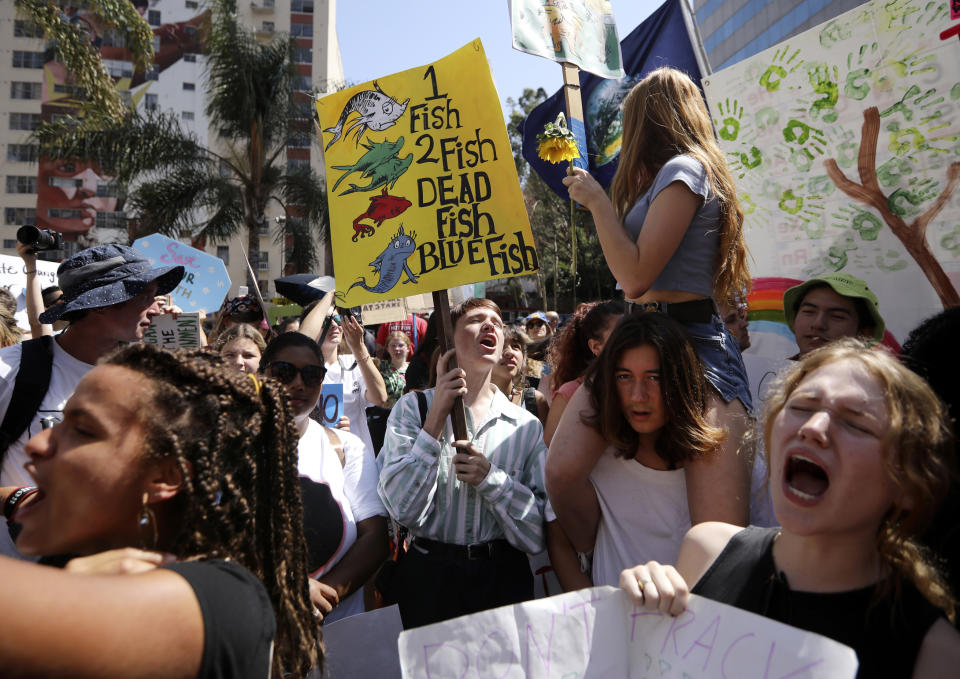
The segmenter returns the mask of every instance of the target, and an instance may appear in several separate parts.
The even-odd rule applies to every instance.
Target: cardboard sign
[[[408,314],[404,297],[399,299],[389,300],[362,305],[362,314],[364,323],[370,325],[405,320]]]
[[[332,244],[337,264],[337,305],[347,307],[450,288],[462,284],[534,273],[539,265],[503,118],[502,109],[479,38],[442,60],[337,92],[316,101],[324,143]]]
[[[742,610],[693,595],[685,612],[676,617],[635,608],[628,594],[614,587],[597,587],[492,610],[402,632],[398,641],[404,679],[478,679],[488,677],[542,679],[565,677],[580,679],[619,677],[639,678],[716,679],[731,677],[805,677],[809,679],[853,679],[859,663],[853,650],[828,638],[800,630]]]
[[[624,77],[619,39],[610,0],[512,0],[510,4],[513,47],[520,51],[557,61],[571,63],[582,69],[606,78],[617,79]]]
[[[150,327],[144,335],[143,342],[156,345],[165,349],[174,349],[197,348],[202,346],[201,339],[199,311],[192,313],[182,313],[175,320],[172,314],[163,314],[153,317]]]
[[[24,292],[26,284],[25,266],[23,260],[18,256],[0,255],[0,287],[6,288],[17,300],[17,311],[15,315],[18,326],[26,331],[30,328],[26,313],[26,305]],[[37,273],[41,289],[57,284],[57,275],[58,263],[37,259],[36,264]]]
[[[317,406],[321,412],[321,424],[326,426],[335,427],[343,415],[343,383],[331,384],[324,383],[322,386],[321,396]]]
[[[180,264],[184,266],[185,274],[177,288],[170,293],[174,303],[185,311],[203,311],[210,313],[217,311],[221,306],[231,285],[230,277],[222,260],[205,252],[159,234],[153,234],[135,241],[132,246],[147,256],[152,266],[157,267]]]

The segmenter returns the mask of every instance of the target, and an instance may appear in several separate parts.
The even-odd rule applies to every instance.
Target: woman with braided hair
[[[20,525],[19,550],[31,555],[78,554],[62,571],[0,557],[0,599],[18,615],[4,627],[0,658],[4,676],[239,678],[303,677],[323,659],[305,577],[306,559],[297,468],[297,433],[291,408],[280,384],[225,370],[217,357],[197,351],[169,353],[148,345],[130,345],[109,356],[83,378],[65,407],[63,421],[33,437],[26,446],[27,468],[37,486],[4,503],[5,513]]]

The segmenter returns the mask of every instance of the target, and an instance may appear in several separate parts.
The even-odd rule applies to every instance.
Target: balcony
[[[251,9],[255,12],[272,12],[275,8],[275,0],[254,0],[250,2]]]

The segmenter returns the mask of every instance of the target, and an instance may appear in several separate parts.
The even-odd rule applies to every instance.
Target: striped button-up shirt
[[[486,417],[475,427],[469,408],[466,412],[469,441],[489,460],[491,467],[483,481],[476,486],[457,480],[452,458],[459,450],[450,446],[454,439],[449,416],[440,442],[423,431],[416,394],[407,394],[394,406],[388,421],[386,436],[379,458],[383,464],[378,491],[391,517],[409,529],[412,535],[442,542],[463,545],[505,538],[516,548],[531,554],[544,550],[544,507],[546,499],[544,478],[545,448],[540,422],[526,410],[512,403],[497,389]],[[434,389],[424,391],[429,404],[433,402]]]

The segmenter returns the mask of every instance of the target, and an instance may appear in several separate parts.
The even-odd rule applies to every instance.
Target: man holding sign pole
[[[490,381],[492,369],[500,359],[503,346],[503,327],[499,309],[491,300],[470,299],[450,311],[454,327],[454,349],[442,355],[437,364],[437,388],[403,396],[392,411],[380,458],[383,464],[378,492],[392,518],[411,531],[411,547],[401,560],[387,596],[396,596],[405,628],[415,627],[499,606],[521,602],[533,598],[532,576],[527,555],[544,549],[543,515],[545,502],[544,469],[545,450],[540,422],[521,407],[513,405]],[[462,396],[466,410],[468,440],[455,440],[449,415],[456,397]],[[446,368],[454,352],[460,368]]]

